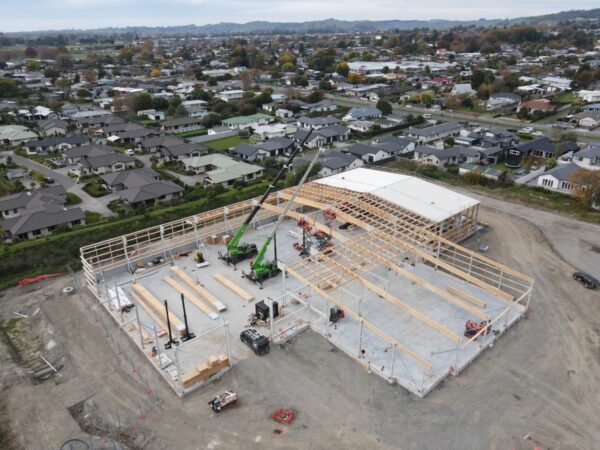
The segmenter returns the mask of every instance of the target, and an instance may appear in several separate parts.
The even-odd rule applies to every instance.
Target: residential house
[[[305,143],[305,146],[312,149],[315,148],[321,148],[325,146],[330,145],[335,142],[342,142],[348,140],[350,136],[350,131],[347,127],[340,125],[332,125],[326,127],[320,128],[312,131]],[[309,132],[304,129],[299,129],[294,135],[295,142],[299,144],[305,140]]]
[[[157,111],[153,109],[149,109],[147,110],[141,110],[137,112],[137,116],[140,117],[145,117],[149,120],[156,121],[163,121],[165,120],[165,116],[164,112],[160,111]]]
[[[596,102],[600,102],[600,90],[579,90],[581,91],[577,92],[578,97],[582,99],[583,101],[591,103]]]
[[[265,125],[275,120],[272,116],[260,113],[257,113],[252,115],[246,116],[241,116],[229,118],[222,121],[223,125],[231,129],[238,129],[238,130],[251,128],[254,129],[262,125]]]
[[[275,111],[275,116],[282,119],[292,118],[294,115],[293,111],[292,111],[285,109],[280,108]]]
[[[456,96],[459,95],[464,95],[471,96],[476,94],[476,91],[472,88],[470,83],[459,83],[454,85],[451,94]]]
[[[48,136],[65,135],[68,130],[68,122],[58,119],[50,119],[38,122],[38,127],[40,134],[44,136]]]
[[[161,124],[161,131],[169,133],[180,133],[193,131],[203,129],[205,128],[203,124],[203,119],[199,117],[177,117],[166,121]]]
[[[102,155],[114,153],[113,149],[107,146],[99,144],[91,144],[78,147],[73,147],[69,149],[63,151],[63,155],[69,164],[75,164],[79,163],[83,159],[89,157],[94,157]]]
[[[517,108],[517,112],[520,112],[522,110],[526,110],[531,113],[538,112],[549,113],[555,110],[556,107],[547,99],[535,99],[537,100],[532,100],[521,103]]]
[[[593,170],[600,170],[600,146],[593,146],[575,153],[572,157],[572,161],[581,167],[586,169]]]
[[[144,139],[137,143],[137,148],[140,150],[147,153],[155,153],[161,149],[164,149],[173,146],[180,145],[186,143],[183,140],[173,136],[167,135],[162,136],[155,136]]]
[[[442,140],[450,136],[454,136],[460,133],[461,125],[455,122],[448,122],[423,128],[409,128],[406,133],[410,138],[414,138],[419,145],[427,144]]]
[[[361,108],[355,107],[348,111],[348,113],[341,119],[344,121],[363,120],[380,118],[382,117],[382,113],[379,109],[375,108]]]
[[[319,157],[317,161],[321,168],[318,175],[322,177],[344,172],[343,171],[354,169],[365,165],[363,159],[350,154],[343,153],[338,151],[331,151]]]
[[[37,208],[49,204],[60,206],[66,205],[66,191],[62,185],[58,185],[35,190],[26,191],[8,195],[0,198],[0,213],[3,218],[9,218],[19,216],[27,209]]]
[[[180,186],[170,181],[160,181],[158,173],[150,169],[142,168],[106,174],[101,177],[107,188],[118,193],[121,200],[135,206],[142,204],[149,205],[158,202],[162,202],[169,201],[181,196],[184,189]]]
[[[405,137],[398,137],[390,135],[384,135],[384,136],[376,138],[370,144],[379,148],[382,148],[389,152],[395,156],[405,155],[409,154],[414,151],[417,142],[413,139]]]
[[[48,137],[45,139],[28,141],[23,146],[26,150],[28,154],[35,154],[52,152],[57,151],[63,151],[84,145],[89,143],[89,138],[86,136],[77,134],[79,135],[62,136],[64,135],[55,135]]]
[[[157,152],[162,160],[169,161],[178,160],[205,155],[209,152],[209,148],[201,144],[195,143],[188,143],[184,142],[177,145],[172,145],[160,147]]]
[[[311,118],[303,116],[298,118],[297,122],[297,126],[305,130],[311,130],[309,129],[317,130],[334,125],[337,125],[341,122],[333,116],[317,117]]]
[[[160,132],[154,129],[150,128],[140,128],[142,129],[137,129],[126,131],[117,132],[110,136],[108,140],[122,144],[135,144],[140,142],[150,137],[156,136],[160,135]]]
[[[595,104],[590,104],[586,105],[583,107],[583,111],[589,111],[600,112],[600,103],[593,103]]]
[[[17,216],[5,219],[0,225],[3,230],[5,238],[30,239],[49,234],[56,229],[61,228],[72,228],[73,226],[85,224],[85,215],[81,208],[76,208],[68,209],[58,205],[48,204],[43,206],[27,209]]]
[[[550,190],[571,194],[577,186],[572,180],[573,174],[582,170],[582,167],[574,163],[559,165],[546,172],[537,179],[537,185]]]
[[[284,137],[297,129],[285,124],[272,124],[270,125],[262,125],[257,127],[254,131],[254,135],[258,136],[262,140],[266,140],[280,137]]]
[[[89,174],[100,175],[107,173],[121,171],[133,168],[136,166],[136,161],[133,157],[120,153],[112,152],[110,153],[103,154],[96,156],[87,156],[80,159],[78,163],[80,172],[85,175]]]
[[[213,185],[220,184],[227,188],[237,182],[249,182],[261,177],[263,174],[263,167],[238,161],[218,153],[214,153],[207,155],[193,158],[189,158],[182,161],[185,165],[187,171],[192,171],[198,174],[204,175],[204,185]]]
[[[574,115],[572,119],[576,120],[579,127],[587,129],[592,130],[600,126],[600,111],[584,111]]]
[[[383,163],[389,161],[394,160],[394,152],[387,149],[383,146],[371,146],[359,143],[358,143],[348,147],[344,148],[340,151],[360,158],[367,163],[371,164],[378,163]]]
[[[373,121],[363,120],[358,120],[347,123],[347,125],[350,130],[355,131],[361,133],[365,133],[372,129],[375,124]]]
[[[202,118],[208,115],[209,113],[206,107],[202,105],[198,105],[194,104],[195,105],[191,105],[185,106],[186,113],[187,117]]]
[[[233,100],[237,100],[243,98],[245,91],[243,90],[226,90],[220,92],[216,94],[217,97],[226,102]]]
[[[475,164],[479,162],[480,158],[480,153],[475,149],[468,147],[460,146],[456,146],[446,149],[438,149],[422,145],[415,147],[414,154],[414,159],[438,167],[447,167],[451,165],[466,163],[470,163]]]
[[[301,106],[302,110],[308,113],[323,112],[332,112],[337,110],[337,105],[329,100],[323,100],[316,103],[306,103]]]
[[[294,142],[293,140],[285,138],[274,138],[267,141],[251,145],[247,144],[241,144],[235,147],[232,151],[233,154],[243,160],[248,161],[255,161],[270,157],[284,156],[288,154],[289,150],[293,148]]]
[[[0,125],[0,144],[12,147],[18,146],[30,140],[36,139],[39,137],[34,132],[30,131],[27,127],[19,125]]]
[[[579,148],[576,142],[555,143],[549,138],[544,136],[521,144],[514,148],[512,148],[508,151],[506,165],[510,167],[519,167],[523,158],[532,157],[537,160],[543,160],[550,158],[572,151],[577,151]]]
[[[500,93],[494,93],[490,95],[485,108],[489,111],[506,110],[504,111],[515,109],[519,105],[521,101],[521,97],[515,94],[506,92]]]

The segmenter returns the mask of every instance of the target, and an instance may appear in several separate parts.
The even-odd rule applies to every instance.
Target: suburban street
[[[62,185],[66,191],[76,195],[83,201],[77,206],[86,211],[97,212],[105,216],[115,216],[114,212],[110,210],[107,206],[109,202],[118,198],[117,194],[109,194],[105,196],[97,198],[93,197],[83,190],[83,184],[79,184],[72,178],[68,176],[51,169],[44,165],[36,162],[27,158],[22,157],[13,153],[12,156],[14,162],[24,166],[28,169],[37,171],[41,173],[45,176],[53,178],[56,183]]]

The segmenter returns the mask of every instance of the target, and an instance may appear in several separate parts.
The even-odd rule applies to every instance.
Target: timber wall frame
[[[474,342],[480,335],[467,339],[433,320],[377,285],[373,280],[375,270],[384,267],[430,291],[439,301],[448,302],[470,314],[474,320],[488,320],[484,301],[470,294],[437,288],[425,280],[403,269],[397,262],[422,263],[469,283],[505,301],[507,306],[491,321],[491,325],[509,313],[515,305],[521,305],[524,312],[528,307],[533,287],[533,279],[515,270],[459,245],[455,242],[476,232],[478,205],[463,211],[438,224],[370,193],[361,193],[311,182],[302,187],[286,215],[295,220],[307,213],[316,229],[331,233],[336,242],[332,249],[295,262],[286,267],[286,271],[328,302],[342,307],[348,315],[373,332],[430,372],[432,366],[425,355],[419,355],[371,323],[357,311],[350,310],[331,294],[351,282],[355,282],[397,307],[399,314],[407,314],[444,336],[460,350]],[[161,253],[166,259],[179,249],[196,247],[210,237],[233,233],[240,226],[258,200],[252,199],[227,206],[83,247],[80,250],[84,274],[88,288],[100,300],[97,285],[98,275],[108,271],[135,267],[136,262],[150,259]],[[284,204],[292,197],[295,187],[271,194],[252,223],[268,223],[274,221],[283,210]],[[351,223],[359,229],[352,237],[317,221],[321,212],[328,209],[335,212],[337,224]]]

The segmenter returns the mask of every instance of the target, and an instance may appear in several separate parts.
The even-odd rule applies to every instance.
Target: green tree
[[[150,94],[146,92],[143,92],[136,95],[133,102],[132,108],[134,112],[137,112],[143,110],[151,109],[153,106],[153,100]]]
[[[379,100],[376,105],[377,109],[379,109],[385,117],[386,116],[392,114],[393,111],[392,106],[390,103],[384,100]]]

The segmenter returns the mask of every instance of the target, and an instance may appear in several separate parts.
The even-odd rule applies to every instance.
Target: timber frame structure
[[[310,182],[302,187],[287,214],[292,220],[304,217],[312,223],[314,228],[330,234],[335,243],[333,247],[282,267],[284,272],[300,281],[309,293],[325,303],[325,311],[336,304],[361,330],[357,348],[343,349],[350,355],[360,360],[362,330],[367,330],[392,348],[391,372],[368,367],[391,382],[397,381],[420,397],[425,395],[450,373],[456,375],[496,339],[488,331],[492,329],[503,331],[523,315],[528,308],[533,289],[533,279],[515,270],[461,246],[456,243],[476,232],[478,204],[441,223],[436,223],[374,195]],[[88,289],[99,301],[98,283],[107,273],[131,269],[139,261],[149,261],[158,254],[168,258],[185,249],[198,248],[199,244],[213,236],[222,236],[236,230],[258,199],[252,199],[80,248],[82,264]],[[358,285],[362,290],[394,307],[397,314],[446,340],[456,354],[456,362],[448,366],[446,359],[439,364],[431,355],[420,352],[377,325],[356,304],[344,300]],[[411,304],[380,282],[382,270],[427,292],[431,298],[473,320],[485,322],[489,325],[470,338],[463,336],[464,327],[459,330],[429,316],[417,306]],[[284,203],[291,199],[294,187],[271,194],[254,220],[254,225],[273,222],[283,211]],[[394,358],[406,358],[423,369],[423,380],[427,377],[432,381],[409,386],[398,379],[394,371]],[[319,220],[325,210],[334,211],[336,224],[351,224],[353,231],[349,234]],[[416,267],[456,282],[444,286],[418,274]],[[325,328],[315,329],[330,338],[328,323]],[[317,308],[316,304],[307,303],[308,308]],[[496,301],[494,310],[487,303]]]

